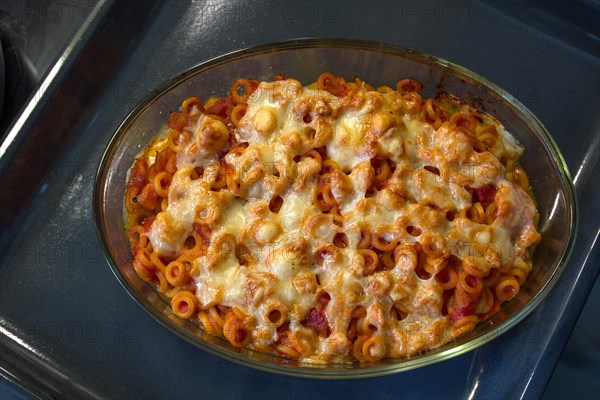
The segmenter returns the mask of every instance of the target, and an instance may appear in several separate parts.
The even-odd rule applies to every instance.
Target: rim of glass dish
[[[564,270],[572,253],[578,228],[578,207],[572,180],[566,163],[555,141],[541,122],[527,107],[506,91],[482,76],[448,60],[406,47],[360,39],[330,38],[301,38],[247,47],[232,51],[202,62],[175,75],[158,86],[136,105],[119,126],[111,138],[100,161],[94,184],[93,209],[96,231],[105,257],[113,273],[130,296],[147,312],[165,328],[193,345],[232,362],[264,371],[298,377],[326,379],[345,379],[381,376],[411,370],[443,361],[473,350],[498,337],[519,323],[534,310],[553,288]],[[552,158],[562,179],[562,185],[566,190],[566,202],[570,234],[557,266],[550,278],[529,300],[526,305],[509,318],[477,337],[454,346],[450,343],[419,356],[384,360],[378,364],[321,364],[299,363],[295,365],[285,365],[274,360],[286,361],[281,357],[245,349],[238,353],[207,342],[186,329],[179,327],[151,305],[148,299],[132,286],[114,257],[107,242],[106,229],[104,222],[103,197],[105,189],[105,175],[108,170],[109,163],[129,128],[146,109],[150,107],[163,94],[194,75],[230,62],[269,52],[278,52],[310,48],[347,48],[385,53],[430,62],[451,70],[476,82],[497,95],[525,116],[535,127]],[[259,360],[243,354],[257,354],[268,361]]]

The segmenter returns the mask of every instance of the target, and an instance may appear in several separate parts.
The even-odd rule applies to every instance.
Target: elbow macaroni
[[[180,318],[196,319],[207,333],[224,337],[236,348],[248,347],[307,362],[372,362],[388,357],[408,356],[440,346],[472,330],[478,322],[499,310],[499,304],[516,296],[531,270],[531,249],[541,239],[537,229],[537,212],[526,175],[517,162],[523,150],[498,121],[447,94],[425,99],[420,94],[421,84],[411,79],[401,79],[395,87],[374,88],[357,78],[351,82],[326,72],[309,87],[281,76],[272,83],[239,78],[226,97],[209,99],[204,105],[196,96],[183,101],[181,111],[171,113],[166,134],[151,144],[136,160],[129,178],[125,202],[135,272],[171,299],[172,310]]]

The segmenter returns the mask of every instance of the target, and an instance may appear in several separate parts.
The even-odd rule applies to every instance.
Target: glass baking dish
[[[127,291],[147,312],[168,329],[196,346],[229,360],[254,368],[290,375],[317,378],[353,378],[383,375],[412,369],[438,362],[474,349],[494,339],[521,321],[536,307],[555,285],[566,265],[576,237],[576,203],[571,179],[561,153],[550,135],[538,119],[514,97],[484,78],[464,68],[440,58],[410,49],[361,40],[303,39],[257,46],[229,53],[202,63],[181,73],[159,86],[134,109],[116,131],[107,148],[99,166],[95,184],[94,211],[97,233],[112,271]],[[178,108],[182,99],[194,95],[202,99],[227,94],[232,81],[242,76],[260,80],[273,80],[279,72],[308,84],[325,71],[351,79],[356,76],[374,85],[391,85],[402,77],[411,77],[422,83],[424,96],[434,96],[439,92],[448,92],[463,99],[495,117],[525,146],[526,150],[520,161],[529,178],[539,209],[542,240],[537,246],[533,259],[534,269],[518,295],[504,305],[498,313],[479,324],[474,331],[440,348],[409,358],[386,359],[376,363],[334,364],[307,364],[246,349],[236,349],[223,339],[206,334],[198,324],[175,317],[168,302],[150,285],[141,280],[132,268],[130,249],[124,226],[123,209],[127,175],[134,158],[157,134],[168,118],[169,112]]]

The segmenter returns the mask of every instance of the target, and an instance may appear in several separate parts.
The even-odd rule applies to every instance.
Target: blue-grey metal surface
[[[0,278],[0,373],[35,394],[85,397],[220,398],[440,398],[536,398],[540,397],[600,268],[597,240],[599,231],[598,162],[600,127],[599,111],[600,56],[588,42],[577,46],[577,35],[568,35],[568,42],[539,27],[539,19],[525,2],[513,1],[509,6],[468,1],[368,1],[253,2],[220,0],[188,2],[101,2],[88,27],[80,33],[48,90],[33,97],[27,118],[11,132],[12,145],[2,144],[0,158],[0,194],[6,184],[32,191],[18,204],[3,201]],[[134,105],[158,84],[194,64],[233,49],[266,42],[306,36],[355,37],[398,44],[441,56],[479,73],[515,95],[540,118],[558,143],[573,175],[581,212],[580,229],[574,254],[560,282],[536,311],[512,330],[478,350],[440,364],[391,376],[354,381],[317,381],[273,375],[232,364],[201,351],[168,332],[141,310],[114,278],[101,253],[92,223],[92,186],[98,161],[112,133]],[[46,134],[60,117],[74,121],[55,135],[61,148],[30,170],[15,167],[16,162],[23,163],[23,151],[36,148],[27,142]]]

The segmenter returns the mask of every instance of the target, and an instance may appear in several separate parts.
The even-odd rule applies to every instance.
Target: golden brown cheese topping
[[[523,149],[498,121],[445,94],[436,99],[421,99],[418,82],[405,78],[395,87],[374,88],[357,79],[353,83],[326,73],[315,84],[305,87],[292,78],[268,82],[237,80],[228,96],[202,104],[196,97],[184,100],[181,113],[171,113],[167,136],[151,145],[137,161],[131,173],[126,200],[135,267],[141,278],[153,282],[170,298],[174,313],[183,318],[195,318],[208,333],[223,336],[233,344],[308,362],[376,361],[386,357],[407,356],[440,346],[474,328],[477,322],[498,311],[501,303],[515,297],[531,269],[530,248],[541,239],[536,227],[537,212],[525,174],[517,162]]]

